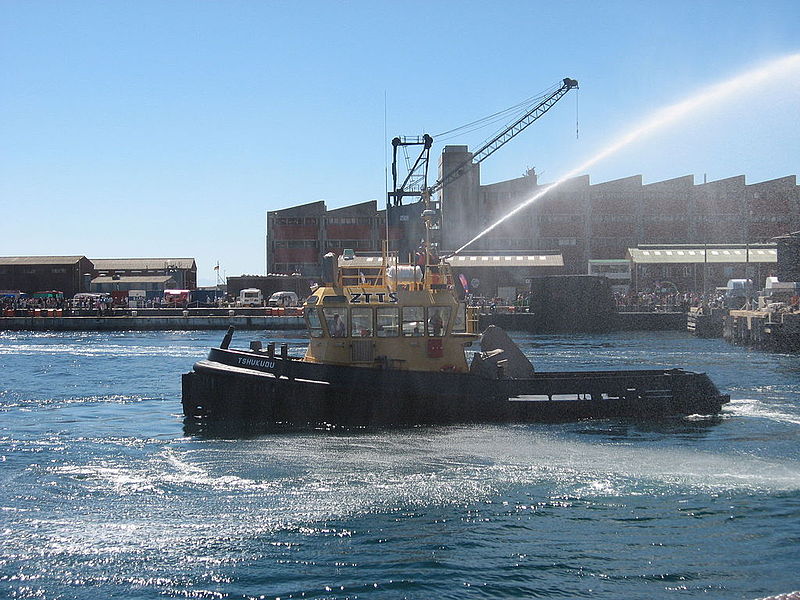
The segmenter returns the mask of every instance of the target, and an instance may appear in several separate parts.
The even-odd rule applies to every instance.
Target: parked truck
[[[255,307],[263,305],[263,295],[260,289],[256,288],[246,288],[241,290],[237,299],[237,306],[244,306]]]

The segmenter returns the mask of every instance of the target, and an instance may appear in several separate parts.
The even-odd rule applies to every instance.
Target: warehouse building
[[[267,274],[297,274],[309,277],[318,277],[321,273],[321,257],[330,251],[340,256],[345,248],[351,248],[357,252],[372,253],[381,251],[381,240],[385,239],[385,211],[379,211],[375,200],[328,211],[324,201],[322,201],[267,213]]]
[[[519,255],[561,254],[566,274],[586,274],[591,260],[626,260],[628,249],[644,244],[732,245],[764,243],[787,232],[800,230],[800,192],[795,175],[748,185],[744,175],[695,185],[693,175],[645,184],[640,174],[626,178],[593,184],[588,175],[566,180],[467,248],[473,253]],[[356,252],[377,251],[386,235],[385,211],[378,211],[376,202],[368,202],[328,211],[323,201],[267,213],[267,260],[269,272],[318,276],[322,254],[352,247]],[[441,244],[443,254],[458,248],[509,211],[547,188],[532,169],[522,177],[486,185],[480,183],[480,164],[465,167],[465,174],[443,188],[441,195]],[[445,146],[439,164],[439,176],[472,156],[466,146]],[[391,218],[389,236],[393,241],[402,235],[403,228]],[[400,218],[411,218],[414,206],[406,205]],[[408,240],[409,247],[415,247],[419,240]]]
[[[93,278],[90,285],[90,291],[94,293],[104,293],[136,291],[150,292],[149,296],[154,296],[157,291],[159,296],[163,295],[164,290],[171,289],[186,289],[179,287],[175,279],[172,276],[164,275],[123,276],[115,275],[113,276],[101,276]]]
[[[30,294],[40,291],[55,290],[62,292],[68,299],[77,293],[89,291],[89,285],[94,267],[91,261],[84,256],[30,256],[26,257],[0,257],[0,290],[20,291]]]
[[[775,276],[777,271],[777,244],[715,245],[644,245],[628,249],[628,255],[632,264],[633,289],[640,290],[662,288],[701,293],[713,292],[715,288],[725,286],[729,279],[751,279],[757,289],[763,289],[767,277]]]
[[[197,266],[194,258],[114,258],[112,259],[93,259],[95,277],[162,277],[166,276],[174,280],[176,288],[192,290],[197,288]]]
[[[587,273],[589,260],[626,258],[627,249],[643,244],[748,244],[765,243],[775,237],[800,228],[800,192],[794,176],[747,185],[744,175],[695,185],[692,175],[644,185],[641,174],[627,178],[595,184],[586,176],[570,179],[547,193],[471,246],[472,251],[505,249],[562,252],[567,273]],[[535,173],[515,180],[478,187],[474,193],[454,198],[445,188],[442,202],[444,247],[456,248],[525,200],[534,196],[545,187],[538,184]],[[458,206],[455,216],[448,207]]]
[[[468,291],[474,295],[489,298],[499,297],[509,304],[514,304],[518,291],[529,289],[531,280],[542,276],[563,274],[563,257],[556,253],[535,255],[514,255],[510,254],[498,255],[484,255],[466,254],[454,256],[447,259],[456,277],[462,276],[467,285]]]

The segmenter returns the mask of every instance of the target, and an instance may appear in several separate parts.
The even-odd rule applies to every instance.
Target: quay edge
[[[484,329],[492,324],[508,331],[524,331],[536,334],[547,333],[569,333],[584,332],[588,333],[622,331],[681,331],[687,328],[687,314],[682,312],[615,312],[603,318],[587,319],[563,319],[562,323],[549,322],[536,313],[519,312],[507,313],[481,314],[479,318],[479,328]]]
[[[773,313],[762,310],[731,310],[724,320],[723,333],[724,339],[730,343],[765,350],[779,352],[795,352],[800,351],[800,313]]]
[[[225,330],[232,325],[241,330],[305,330],[305,324],[301,316],[272,316],[238,315],[233,316],[152,316],[32,317],[0,317],[0,331],[155,331],[159,330],[170,331],[193,330]]]

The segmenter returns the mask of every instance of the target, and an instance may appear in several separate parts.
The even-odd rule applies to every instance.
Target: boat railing
[[[344,267],[339,270],[339,285],[343,287],[381,287],[386,285],[386,281],[385,270],[383,266],[377,267]]]
[[[477,334],[479,331],[479,321],[480,311],[479,307],[475,306],[466,306],[466,333]]]
[[[426,289],[433,290],[452,289],[453,279],[449,265],[444,263],[426,265],[422,273],[421,280],[397,281],[387,275],[387,267],[383,265],[375,266],[340,266],[338,273],[338,285],[342,287],[388,287],[394,289],[422,290]]]

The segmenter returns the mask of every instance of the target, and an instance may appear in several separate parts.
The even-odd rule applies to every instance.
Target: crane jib
[[[571,89],[578,87],[578,83],[575,79],[565,78],[561,87],[554,92],[521,117],[515,121],[473,153],[472,156],[446,174],[428,189],[431,194],[435,193],[462,175],[464,167],[470,164],[478,164],[484,160],[543,115]]]

